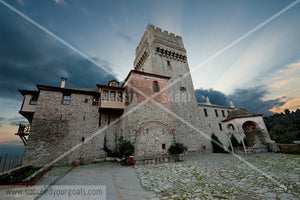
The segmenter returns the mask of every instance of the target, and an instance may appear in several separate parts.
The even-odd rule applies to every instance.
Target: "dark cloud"
[[[15,99],[20,96],[17,89],[35,89],[36,84],[60,86],[60,76],[67,76],[68,80],[67,87],[81,88],[87,88],[96,87],[96,83],[101,83],[106,82],[114,77],[106,73],[100,68],[77,54],[40,30],[2,6],[0,6],[0,67],[1,71],[0,76],[0,97]],[[102,66],[109,69],[110,67],[108,63],[98,58]]]
[[[0,121],[3,121],[7,118],[2,117],[0,117]]]
[[[275,106],[281,106],[285,104],[286,103],[281,101],[286,97],[277,98],[272,100],[263,100],[264,97],[269,93],[265,86],[258,86],[245,89],[236,89],[233,94],[228,96],[228,98],[232,99],[236,107],[246,108],[249,112],[256,114],[263,114],[264,116],[268,116],[274,114],[274,113],[268,110],[272,109]]]
[[[195,90],[196,97],[198,102],[205,102],[205,95],[208,95],[211,103],[213,104],[225,106],[229,106],[229,99],[232,99],[235,107],[239,108],[243,108],[254,114],[263,114],[264,116],[268,116],[274,114],[274,113],[268,110],[272,109],[275,106],[281,106],[286,103],[281,101],[286,97],[283,97],[271,100],[263,100],[264,97],[269,93],[266,87],[262,86],[258,86],[245,89],[236,89],[232,94],[228,96],[221,92],[211,89],[207,90],[203,89],[199,89]]]
[[[227,96],[223,93],[219,91],[211,89],[198,89],[196,90],[195,91],[196,97],[198,102],[205,102],[205,96],[208,95],[209,97],[210,102],[213,104],[224,106],[229,106],[229,104]]]

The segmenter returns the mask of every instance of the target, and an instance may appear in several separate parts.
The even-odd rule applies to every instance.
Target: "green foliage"
[[[106,153],[108,157],[121,157],[125,155],[125,156],[129,156],[133,154],[134,150],[134,145],[129,142],[131,141],[128,141],[124,140],[122,136],[119,138],[115,148],[112,150],[108,148],[107,143],[107,139],[105,135],[104,140],[104,142],[103,149]]]
[[[106,156],[111,157],[118,157],[120,156],[117,150],[116,149],[110,150],[107,145],[107,139],[105,134],[104,139],[103,149],[106,153]]]
[[[284,112],[287,116],[288,115],[290,114],[290,110],[289,109],[285,109]]]
[[[173,144],[169,147],[168,151],[171,155],[175,155],[180,154],[184,152],[185,148],[183,144],[184,143],[179,143],[177,142]]]
[[[130,143],[132,142],[126,140],[122,140],[117,146],[117,150],[119,153],[119,155],[124,156],[129,156],[133,154],[134,150],[134,145]]]
[[[222,141],[221,143],[219,139],[213,132],[211,136],[211,141],[213,149],[213,153],[229,153],[225,151],[223,146]]]
[[[270,135],[271,139],[276,141],[278,143],[286,144],[290,144],[294,141],[296,140],[300,140],[300,110],[298,109],[294,112],[287,109],[285,110],[284,111],[284,115],[283,113],[279,114],[277,113],[272,116],[266,117],[264,119],[266,125]]]
[[[180,143],[176,142],[170,146],[168,150],[168,151],[171,155],[175,156],[175,161],[179,161],[179,154],[182,154],[184,152],[185,148],[183,143]]]
[[[230,139],[233,147],[238,147],[242,145],[238,142],[238,141],[236,137],[235,138],[234,134],[231,134],[231,135]]]

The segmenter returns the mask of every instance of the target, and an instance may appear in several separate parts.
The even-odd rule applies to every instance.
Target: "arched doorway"
[[[260,132],[261,132],[259,127],[258,124],[252,121],[246,121],[242,126],[244,133],[246,136],[247,142],[249,147],[256,146],[260,146],[262,145],[262,141],[260,136]]]
[[[235,129],[234,125],[232,124],[228,124],[227,127],[227,131],[230,132],[234,131]]]
[[[135,156],[140,157],[148,157],[164,155],[168,155],[168,150],[170,146],[173,142],[173,137],[171,129],[166,125],[165,124],[158,121],[150,121],[141,125],[141,126],[137,132],[136,146],[135,151]]]

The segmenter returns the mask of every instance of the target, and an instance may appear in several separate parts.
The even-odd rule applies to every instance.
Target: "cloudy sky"
[[[228,99],[232,98],[236,106],[245,108],[254,113],[261,113],[269,115],[287,108],[294,110],[300,106],[300,2],[293,0],[192,0],[186,1],[166,0],[160,1],[150,0],[110,1],[88,0],[0,0],[0,145],[22,145],[19,139],[13,135],[17,130],[16,124],[27,121],[18,114],[22,101],[22,96],[18,93],[18,89],[35,89],[36,84],[59,86],[61,75],[68,78],[67,87],[95,87],[95,83],[105,83],[114,77],[122,81],[132,67],[135,56],[135,49],[149,23],[182,36],[188,56],[188,60],[198,100],[203,102],[203,96],[209,94],[212,103],[224,105],[228,105]]]

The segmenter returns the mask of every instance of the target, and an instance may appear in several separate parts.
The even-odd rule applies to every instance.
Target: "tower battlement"
[[[142,37],[136,49],[136,55],[139,53],[143,46],[143,43],[147,40],[147,36],[148,38],[157,39],[161,39],[166,41],[176,46],[184,49],[183,41],[181,36],[176,35],[173,33],[167,31],[155,26],[151,24],[148,24],[147,28]],[[185,50],[184,51],[185,53]]]
[[[143,35],[140,42],[136,49],[136,57],[134,63],[134,67],[136,70],[140,70],[146,61],[149,55],[158,54],[165,57],[183,62],[186,62],[186,51],[184,47],[182,37],[169,32],[162,29],[151,24],[148,24],[147,28]]]

